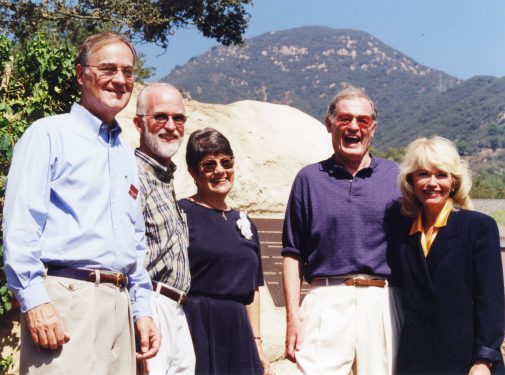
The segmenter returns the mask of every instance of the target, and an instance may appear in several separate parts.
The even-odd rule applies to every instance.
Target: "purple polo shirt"
[[[305,280],[310,283],[315,277],[328,277],[356,273],[385,276],[390,276],[390,268],[386,259],[387,248],[386,231],[386,214],[400,195],[397,179],[399,168],[395,162],[372,156],[370,167],[360,170],[354,177],[341,166],[337,164],[333,156],[324,161],[304,167],[295,178],[286,211],[283,232],[283,246],[282,255],[299,257],[302,261]]]

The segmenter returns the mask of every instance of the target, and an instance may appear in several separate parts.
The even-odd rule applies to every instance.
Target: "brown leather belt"
[[[160,284],[159,286],[159,290],[160,294],[170,299],[171,299],[179,304],[183,305],[187,303],[188,298],[186,294],[180,293],[163,285],[164,284]],[[156,281],[152,281],[153,289],[155,291],[156,291],[158,287],[158,283]]]
[[[374,279],[355,277],[357,278],[317,278],[313,280],[310,284],[312,286],[329,286],[342,285],[360,287],[378,287],[383,288],[388,285],[387,280],[381,279]]]
[[[47,275],[63,277],[92,282],[97,282],[97,272],[99,275],[99,283],[110,283],[114,285],[119,288],[123,288],[127,286],[128,280],[127,276],[122,273],[115,273],[110,271],[96,270],[88,270],[80,269],[49,266],[47,270]]]

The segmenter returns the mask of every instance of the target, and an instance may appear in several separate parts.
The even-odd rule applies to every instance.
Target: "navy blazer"
[[[402,332],[398,360],[398,374],[467,374],[473,363],[478,359],[493,361],[493,374],[505,374],[505,369],[500,349],[504,336],[504,288],[498,229],[495,221],[491,217],[475,211],[460,210],[450,213],[446,227],[440,228],[427,257],[424,256],[420,239],[420,233],[409,235],[412,219],[403,219],[399,245],[397,249],[397,271],[401,286],[402,299],[404,310],[404,326]]]

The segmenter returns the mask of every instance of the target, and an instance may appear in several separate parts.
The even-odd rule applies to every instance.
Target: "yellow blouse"
[[[425,257],[427,256],[432,244],[436,237],[440,228],[446,226],[448,218],[453,206],[451,199],[448,199],[442,209],[438,215],[432,230],[432,231],[427,238],[423,229],[422,220],[422,212],[419,213],[416,219],[413,223],[409,234],[412,235],[418,232],[421,232],[421,243]]]

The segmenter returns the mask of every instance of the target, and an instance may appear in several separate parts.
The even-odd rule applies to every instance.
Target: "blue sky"
[[[307,25],[319,25],[332,27],[336,29],[353,29],[365,31],[422,64],[445,72],[459,78],[467,79],[475,75],[491,75],[499,77],[505,76],[505,0],[303,0],[254,0],[254,5],[247,8],[251,16],[246,34],[248,38],[260,35],[266,32],[282,30]],[[156,74],[151,81],[166,76],[175,65],[182,65],[192,57],[200,55],[217,43],[213,40],[204,38],[196,29],[176,30],[166,51],[153,45],[146,44],[138,46],[139,51],[147,54],[147,64],[156,68]]]

